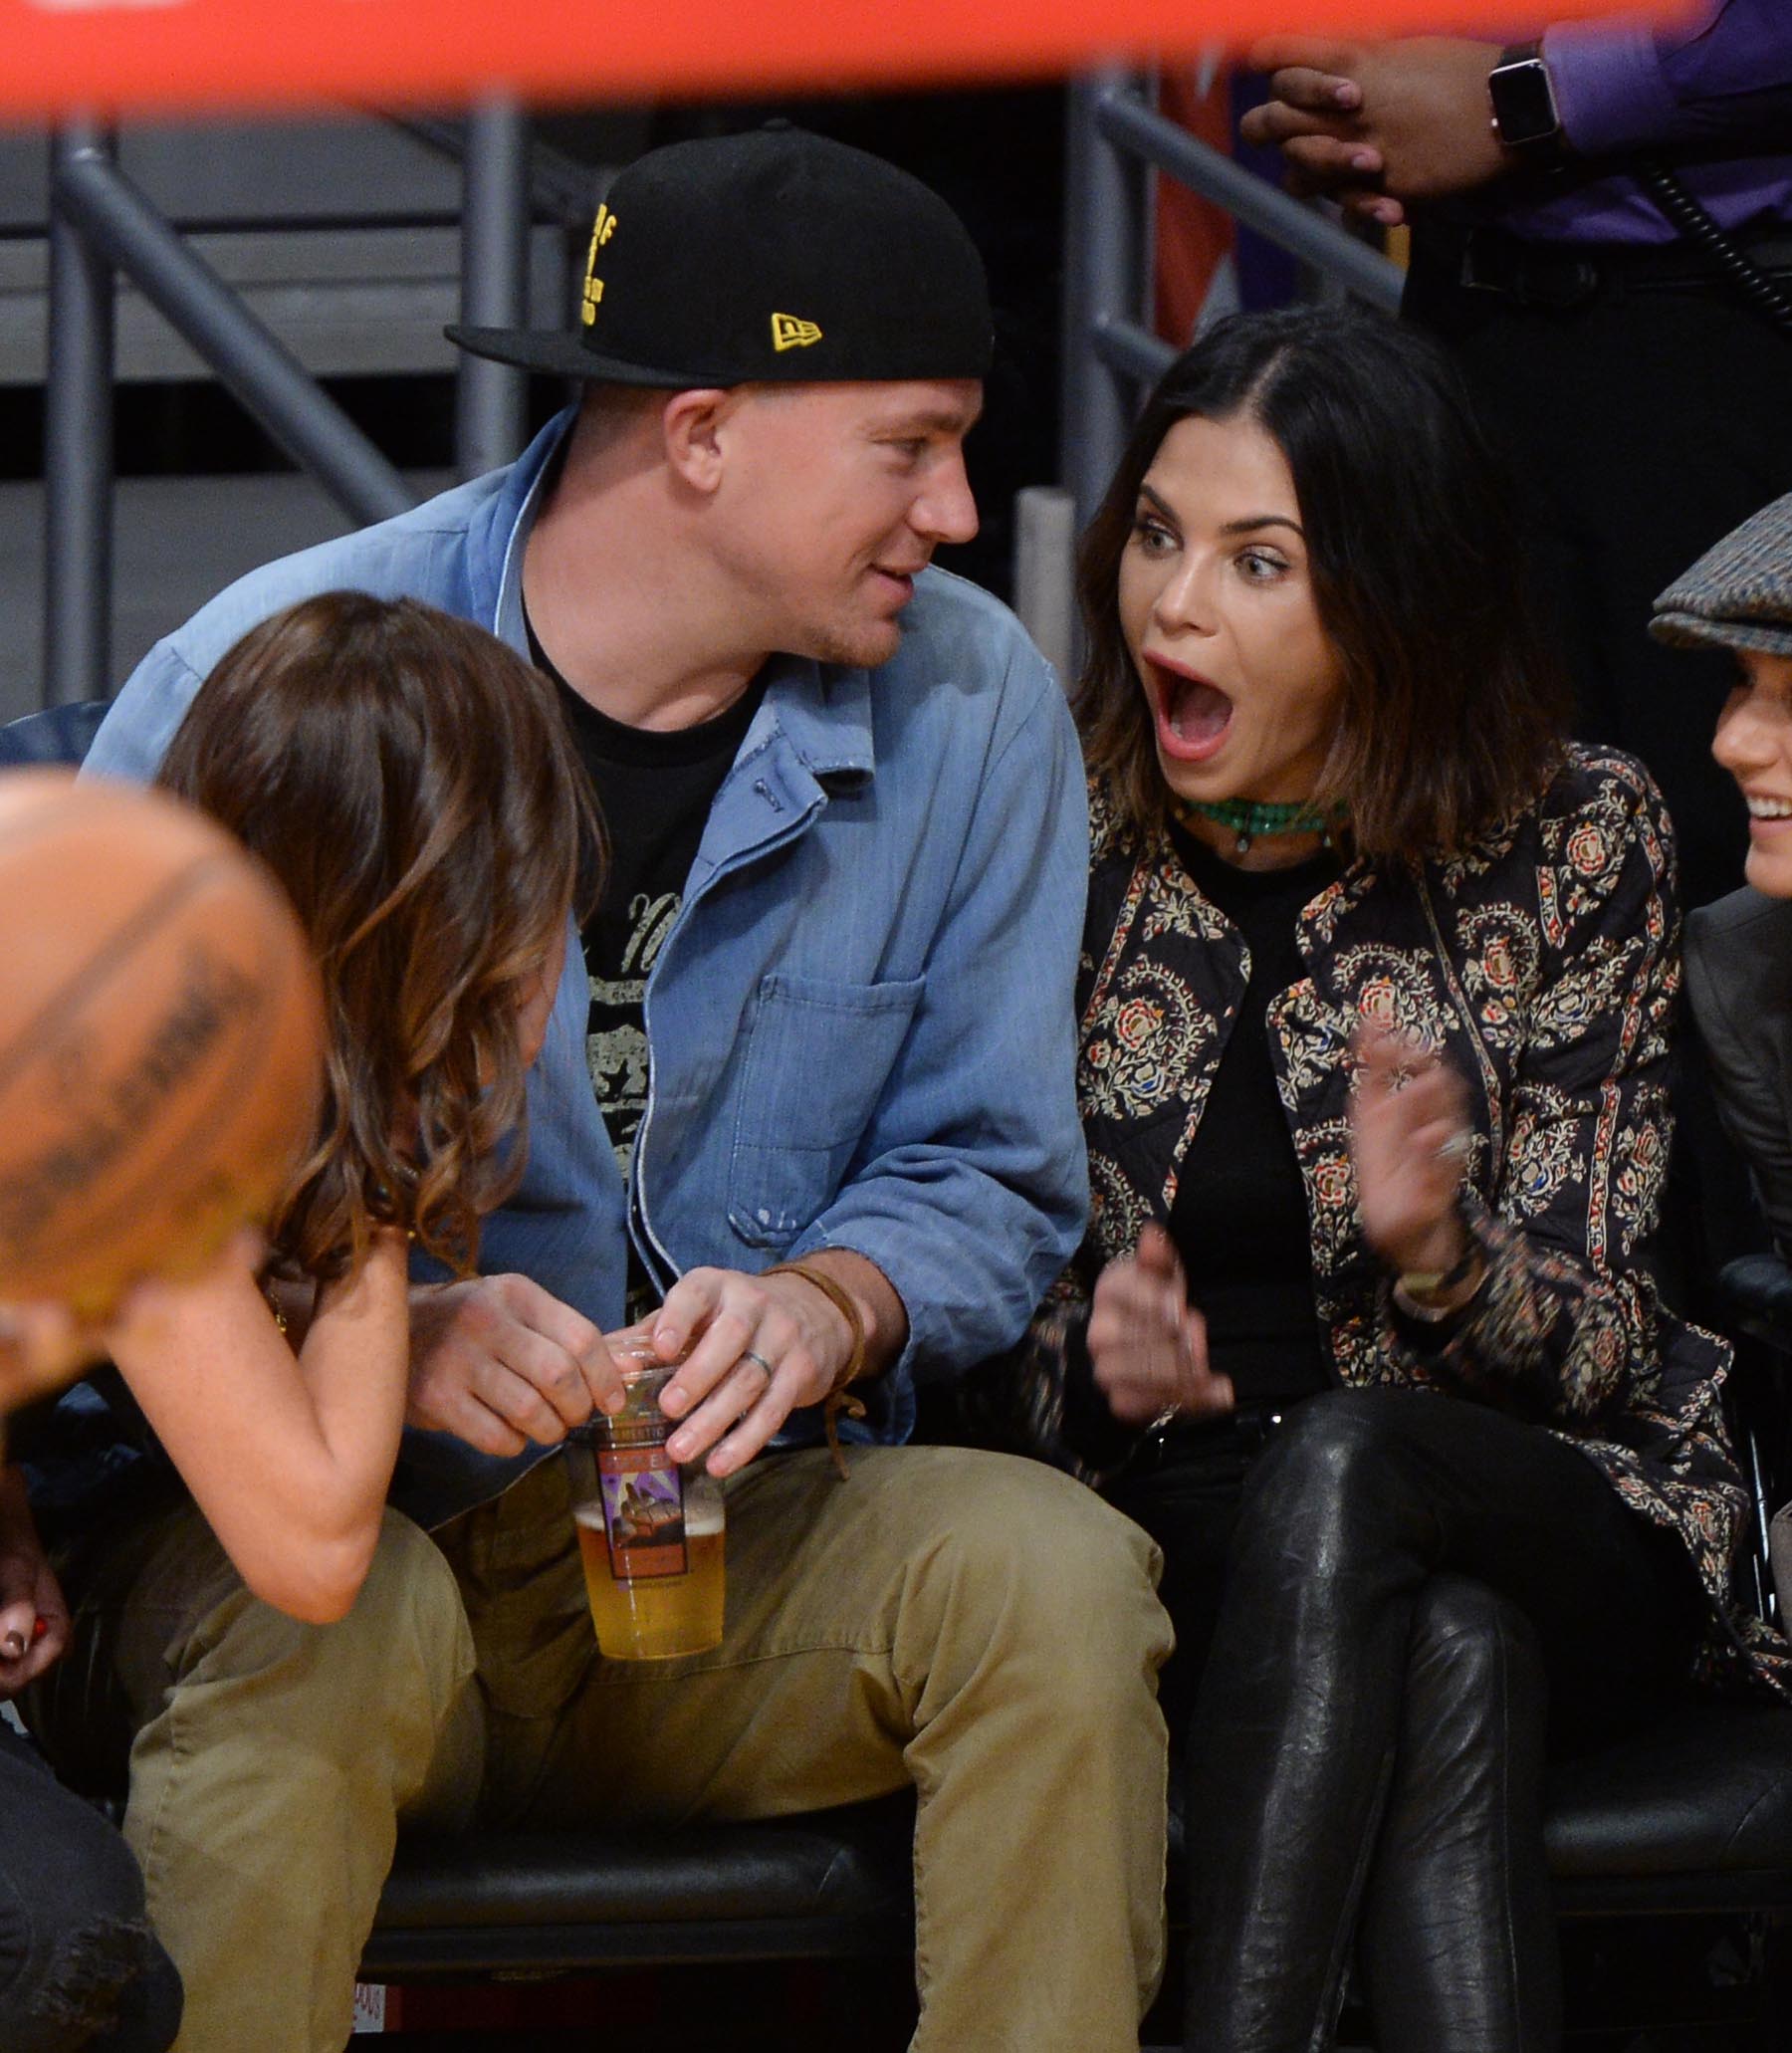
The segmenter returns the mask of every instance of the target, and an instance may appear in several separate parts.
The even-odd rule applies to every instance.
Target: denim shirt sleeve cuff
[[[1557,25],[1544,35],[1541,54],[1547,66],[1566,139],[1577,155],[1594,159],[1673,139],[1680,110],[1667,79],[1654,33],[1645,23],[1605,23]]]

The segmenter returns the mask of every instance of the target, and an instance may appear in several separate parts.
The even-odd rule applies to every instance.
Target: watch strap
[[[1517,160],[1535,168],[1553,168],[1563,163],[1569,152],[1540,39],[1506,46],[1488,74],[1490,124],[1497,142]],[[1539,89],[1551,123],[1547,127],[1536,125],[1535,111],[1526,106]]]

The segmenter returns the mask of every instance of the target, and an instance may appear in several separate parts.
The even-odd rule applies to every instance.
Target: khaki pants
[[[916,1787],[917,1975],[923,2011],[914,2046],[930,2053],[1129,2053],[1162,1968],[1166,1746],[1153,1685],[1170,1633],[1153,1591],[1156,1551],[1144,1534],[1081,1487],[1039,1465],[951,1449],[856,1450],[843,1485],[820,1451],[763,1459],[729,1484],[728,1635],[710,1655],[630,1665],[595,1658],[560,1461],[431,1539],[390,1512],[371,1576],[350,1616],[328,1628],[299,1625],[249,1596],[190,1507],[141,1535],[133,1580],[82,1609],[78,1630],[109,1646],[136,1723],[125,1832],[144,1869],[151,1915],[187,1985],[180,2053],[341,2053],[356,1962],[402,1821],[533,1826],[767,1817]]]

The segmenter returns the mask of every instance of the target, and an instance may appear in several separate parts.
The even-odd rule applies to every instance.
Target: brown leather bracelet
[[[824,1433],[840,1480],[848,1480],[849,1473],[838,1437],[837,1422],[841,1412],[854,1419],[866,1416],[863,1402],[849,1394],[848,1386],[859,1377],[864,1367],[867,1337],[864,1319],[857,1304],[846,1288],[825,1271],[801,1258],[775,1264],[762,1272],[764,1276],[790,1274],[801,1277],[825,1295],[846,1321],[851,1338],[848,1358],[822,1399]]]

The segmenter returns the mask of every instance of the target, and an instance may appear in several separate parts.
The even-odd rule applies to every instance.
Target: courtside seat
[[[1550,1862],[1564,1916],[1748,1910],[1792,1914],[1792,1709],[1763,1700],[1729,1701],[1698,1697],[1642,1732],[1559,1766],[1553,1779],[1547,1828]],[[1765,1565],[1766,1518],[1792,1484],[1787,1462],[1785,1371],[1792,1348],[1792,1270],[1774,1254],[1753,1254],[1727,1261],[1716,1278],[1716,1313],[1741,1350],[1730,1389],[1737,1443],[1754,1491],[1753,1558],[1745,1570],[1761,1598],[1768,1594]]]
[[[1697,1700],[1630,1738],[1559,1766],[1552,1781],[1546,1831],[1558,1909],[1567,1916],[1761,1910],[1792,1911],[1792,1709],[1769,1703]]]
[[[759,1824],[535,1836],[489,1835],[405,1845],[386,1889],[363,1964],[363,1979],[392,1980],[515,1970],[905,1955],[913,1945],[910,1862],[911,1804],[896,1800]],[[1733,1912],[1792,1913],[1792,1708],[1698,1699],[1632,1738],[1560,1766],[1551,1787],[1546,1839],[1560,1914],[1575,1918]],[[1184,1902],[1180,1819],[1173,1833],[1172,1915]]]
[[[0,767],[22,767],[39,764],[73,767],[82,762],[110,706],[109,701],[88,701],[53,707],[15,720],[0,727]]]
[[[363,1963],[365,1978],[713,1960],[810,1959],[899,1955],[911,1949],[909,1805],[893,1802],[771,1822],[648,1832],[490,1835],[405,1845],[388,1883]],[[1696,1702],[1624,1743],[1585,1756],[1557,1770],[1546,1827],[1561,1914],[1579,1917],[1792,1909],[1792,1711],[1769,1705]]]
[[[912,1946],[909,1801],[893,1800],[763,1824],[538,1837],[485,1836],[404,1846],[382,1902],[362,1972],[371,1980],[515,1970],[902,1955]],[[1552,1778],[1545,1831],[1558,1908],[1569,1919],[1742,1912],[1792,1917],[1792,1707],[1698,1697],[1632,1736],[1559,1765]],[[1792,1351],[1792,1270],[1771,1255],[1730,1262],[1719,1281],[1727,1324],[1772,1349],[1772,1359],[1750,1361],[1752,1401],[1774,1358]],[[1775,1464],[1762,1459],[1763,1431],[1744,1435],[1760,1515],[1773,1499]],[[1175,1917],[1185,1900],[1181,1820],[1174,1819],[1170,1906]]]
[[[915,1944],[911,1882],[912,1799],[904,1797],[769,1822],[539,1835],[488,1834],[402,1846],[363,1958],[362,1979],[378,1981],[507,1970],[906,1956]]]

